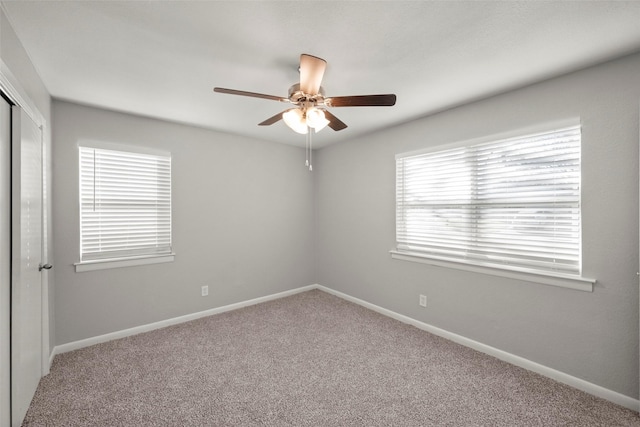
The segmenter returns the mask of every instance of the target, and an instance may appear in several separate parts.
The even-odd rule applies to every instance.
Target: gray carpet
[[[41,381],[23,425],[28,426],[456,426],[640,426],[640,418],[637,413],[433,335],[320,291],[314,290],[289,297],[90,347],[56,356],[50,374]]]

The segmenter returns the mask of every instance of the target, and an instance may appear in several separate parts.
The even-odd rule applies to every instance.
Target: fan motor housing
[[[296,83],[291,86],[288,91],[288,97],[290,101],[295,104],[307,102],[311,102],[315,105],[323,103],[325,93],[323,87],[320,87],[317,95],[310,95],[303,92],[300,88],[300,84]]]

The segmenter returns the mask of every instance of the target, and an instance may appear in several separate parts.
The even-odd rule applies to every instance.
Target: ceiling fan
[[[215,87],[214,92],[260,98],[290,103],[295,106],[271,117],[258,124],[262,126],[272,125],[282,119],[293,130],[302,134],[307,134],[310,128],[318,132],[327,125],[335,131],[346,129],[347,125],[326,109],[330,107],[384,106],[393,106],[396,102],[396,94],[390,94],[326,97],[321,83],[326,67],[326,60],[303,53],[300,57],[300,82],[293,85],[289,88],[288,97],[282,97],[238,90]]]
[[[284,97],[217,87],[213,88],[215,92],[266,99],[289,103],[294,106],[263,121],[258,125],[263,126],[272,125],[282,119],[291,129],[298,133],[307,135],[306,144],[306,166],[312,171],[312,142],[310,129],[314,129],[316,133],[328,126],[336,132],[345,129],[347,125],[326,109],[330,107],[385,106],[393,106],[396,102],[396,94],[361,95],[353,96],[325,97],[325,93],[321,83],[326,67],[326,60],[303,53],[300,57],[300,82],[291,86],[288,91],[288,97]]]

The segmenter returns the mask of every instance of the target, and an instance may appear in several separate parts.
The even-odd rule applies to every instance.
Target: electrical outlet
[[[420,294],[422,295],[419,295],[419,305],[423,307],[426,307],[427,305],[427,297],[428,296]]]
[[[206,285],[201,287],[201,296],[208,296],[208,286]]]

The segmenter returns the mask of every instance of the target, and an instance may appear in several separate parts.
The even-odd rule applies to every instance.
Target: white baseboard
[[[56,354],[59,354],[56,352],[56,348],[58,347],[54,347],[49,356],[49,371],[51,367]],[[47,374],[49,373],[48,371]]]
[[[459,335],[411,318],[362,300],[317,284],[316,288],[346,300],[357,304],[382,314],[462,345],[492,356],[509,363],[537,373],[585,392],[612,402],[635,411],[640,410],[640,401],[630,397],[565,373],[521,357]]]
[[[165,327],[182,323],[208,316],[234,310],[245,307],[285,297],[317,288],[317,285],[309,285],[303,287],[232,304],[203,311],[164,320],[131,328],[98,336],[71,342],[55,346],[50,358],[51,364],[55,355],[101,343],[142,333]]]
[[[638,411],[640,407],[640,401],[630,397],[521,357],[428,324],[321,285],[314,284],[266,296],[182,316],[98,336],[56,346],[51,354],[50,363],[55,355],[101,343],[142,333],[208,316],[225,312],[285,297],[314,289],[318,289],[343,299],[357,304],[392,318],[465,346],[512,364],[537,373],[632,410]]]

